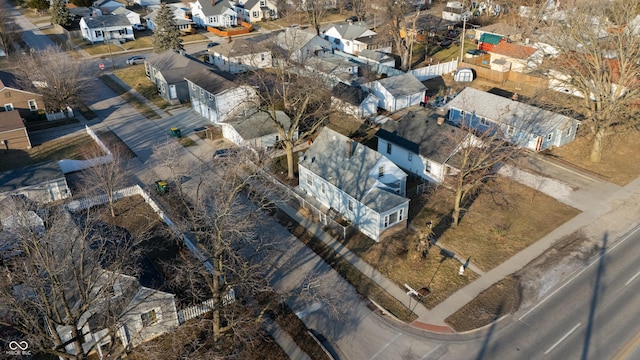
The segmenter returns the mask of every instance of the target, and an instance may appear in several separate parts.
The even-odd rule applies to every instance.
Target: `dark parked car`
[[[207,48],[210,48],[220,45],[218,42],[211,42],[207,44]]]
[[[358,21],[358,17],[356,16],[351,16],[345,19],[346,22],[356,22]]]
[[[439,43],[440,47],[445,48],[447,48],[451,46],[453,42],[453,40],[449,39],[445,39]]]
[[[473,56],[477,56],[482,55],[487,53],[486,51],[478,49],[474,49],[470,50],[467,50],[466,53],[471,55]]]
[[[225,158],[231,155],[234,151],[235,150],[228,148],[224,148],[226,149],[219,149],[214,152],[214,156],[213,157],[214,159]]]

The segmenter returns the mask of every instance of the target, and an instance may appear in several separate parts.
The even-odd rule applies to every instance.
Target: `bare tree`
[[[71,60],[68,55],[58,47],[51,47],[23,56],[19,61],[20,70],[18,78],[23,86],[36,92],[42,94],[47,111],[63,111],[69,106],[75,106],[78,102],[79,94],[84,90],[87,81],[88,63],[80,61]]]
[[[248,74],[246,81],[258,90],[258,99],[255,105],[258,110],[267,114],[277,129],[287,157],[288,178],[292,180],[295,176],[294,171],[293,151],[295,146],[315,131],[327,119],[331,112],[330,92],[326,80],[320,73],[303,70],[308,58],[295,56],[290,52],[274,46],[272,52],[274,57],[273,68],[268,71],[257,70]],[[290,123],[282,123],[276,114],[280,110],[290,117]]]
[[[369,0],[352,0],[351,3],[356,16],[357,16],[359,21],[365,21],[365,17],[370,9],[371,4]]]
[[[325,17],[329,8],[333,7],[333,2],[329,0],[297,0],[299,1],[298,5],[299,9],[303,12],[307,20],[316,33],[316,35],[320,35],[320,27],[321,23]]]
[[[14,21],[13,16],[11,16],[8,9],[3,6],[0,10],[0,50],[3,50],[7,56],[13,49],[13,44],[17,42],[18,38],[18,28]]]
[[[18,332],[34,351],[51,354],[64,359],[84,359],[87,353],[96,350],[99,342],[111,339],[111,345],[101,349],[107,354],[117,350],[115,335],[127,307],[124,298],[113,293],[114,286],[122,274],[137,275],[137,236],[133,233],[130,237],[103,223],[97,228],[97,218],[92,210],[86,210],[72,216],[64,207],[44,208],[33,205],[15,197],[11,204],[13,215],[3,219],[3,230],[0,234],[3,238],[3,246],[0,251],[3,261],[0,270],[0,324]],[[86,336],[88,327],[91,332],[103,329],[102,336],[88,340]]]
[[[82,181],[83,191],[87,196],[96,195],[104,195],[108,198],[108,203],[112,217],[116,217],[114,204],[116,200],[115,195],[116,191],[128,185],[129,181],[128,160],[125,156],[128,154],[128,150],[122,142],[111,141],[101,144],[97,144],[85,153],[85,157],[91,162],[92,166],[82,171]]]
[[[405,14],[413,9],[413,5],[411,1],[407,0],[379,0],[378,7],[382,10],[381,16],[383,20],[385,32],[389,38],[393,40],[394,46],[401,59],[401,69],[405,71],[409,69],[410,65],[411,51],[415,40],[415,36],[403,36],[402,34],[408,34],[410,29],[415,29],[415,24],[420,12],[418,10],[411,20],[413,22],[408,23]],[[409,27],[410,23],[412,27]],[[415,33],[415,31],[410,32]]]
[[[590,158],[591,162],[600,162],[607,143],[607,138],[611,135],[628,131],[638,124],[637,101],[640,90],[638,84],[640,76],[640,35],[640,28],[634,20],[640,0],[627,1],[617,0],[611,2],[589,1],[577,3],[571,11],[565,11],[561,20],[554,20],[541,30],[548,34],[544,42],[551,45],[538,66],[551,78],[551,86],[557,90],[576,95],[568,99],[561,96],[549,96],[548,100],[558,106],[572,110],[584,116],[582,126],[588,129],[592,139]]]

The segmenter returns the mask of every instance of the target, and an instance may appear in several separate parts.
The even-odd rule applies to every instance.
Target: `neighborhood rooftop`
[[[92,17],[87,17],[83,18],[89,29],[93,29],[122,26],[126,27],[132,25],[126,15],[119,14],[121,15],[107,15]]]
[[[257,138],[277,132],[277,128],[267,113],[258,111],[253,113],[242,114],[242,113],[227,121],[238,133],[243,139],[252,139]],[[276,111],[276,119],[279,123],[284,125],[285,129],[289,127],[291,122],[289,117],[282,111]]]
[[[30,166],[0,173],[0,194],[2,193],[14,191],[26,187],[33,186],[37,186],[52,180],[63,178],[65,177],[57,161],[53,161]]]

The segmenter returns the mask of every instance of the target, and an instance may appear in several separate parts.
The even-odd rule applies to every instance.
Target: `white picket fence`
[[[418,80],[422,81],[430,79],[445,74],[452,73],[456,71],[458,66],[458,61],[459,60],[455,59],[448,62],[435,64],[420,68],[410,70],[410,73],[415,76]]]
[[[60,167],[62,172],[65,174],[90,168],[99,165],[112,162],[113,158],[112,154],[108,148],[94,132],[87,126],[85,126],[86,132],[98,145],[106,155],[104,156],[86,160],[80,160],[64,159],[57,162]]]
[[[109,202],[109,197],[105,194],[94,196],[94,197],[75,200],[70,201],[65,207],[70,211],[74,211],[83,210],[95,206],[101,205]],[[144,192],[138,184],[133,186],[114,191],[113,196],[114,202],[125,197],[136,195],[140,195]]]
[[[214,309],[214,299],[210,299],[201,303],[178,311],[178,319],[180,325],[187,321],[207,313]],[[235,293],[234,289],[230,289],[228,293],[223,297],[223,307],[235,301]]]
[[[46,117],[48,121],[60,120],[61,119],[67,118],[71,118],[75,116],[73,109],[71,107],[67,107],[65,111],[46,113]]]

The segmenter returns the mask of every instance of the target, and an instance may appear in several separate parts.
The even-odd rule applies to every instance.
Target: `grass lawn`
[[[28,150],[12,150],[4,151],[0,163],[0,171],[5,171],[20,168],[38,163],[57,160],[68,159],[83,159],[83,152],[92,148],[96,145],[93,140],[89,135],[83,134],[83,135],[53,140],[34,147]]]
[[[591,145],[590,136],[581,136],[570,143],[550,151],[552,155],[577,166],[604,176],[609,181],[619,185],[624,185],[629,183],[640,175],[640,163],[637,159],[637,154],[640,153],[640,132],[632,130],[625,133],[613,135],[608,138],[606,142],[605,149],[602,159],[599,163],[594,163],[589,160],[589,156]]]
[[[161,117],[152,109],[129,92],[118,83],[106,75],[100,77],[100,79],[118,95],[120,96],[128,103],[143,115],[149,119],[160,119]]]
[[[120,46],[125,50],[129,50],[145,48],[149,48],[153,47],[152,43],[152,39],[151,36],[146,36],[142,37],[138,37],[135,41],[128,41]]]
[[[179,37],[185,42],[200,41],[209,39],[207,37],[201,34],[192,34],[190,35],[186,35]]]
[[[413,226],[423,229],[428,221],[433,221],[438,241],[464,259],[470,257],[472,262],[485,271],[492,269],[578,214],[579,211],[535,190],[501,177],[490,180],[483,188],[456,228],[448,228],[447,219],[452,207],[453,192],[442,187],[425,198],[426,202],[412,221]]]
[[[145,71],[144,66],[129,66],[129,67],[118,69],[113,72],[120,79],[133,89],[162,109],[166,108],[169,104],[161,97],[157,93],[157,89],[154,83],[147,78]]]
[[[87,44],[83,42],[79,45],[87,54],[92,55],[109,54],[109,46],[111,50],[111,52],[121,51],[120,50],[120,48],[114,45],[110,44]]]

